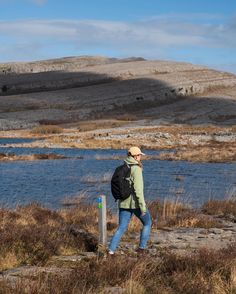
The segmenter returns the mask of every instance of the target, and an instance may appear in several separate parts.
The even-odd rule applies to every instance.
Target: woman
[[[141,161],[141,156],[144,155],[138,147],[131,147],[128,151],[128,157],[124,160],[131,168],[131,174],[130,178],[134,188],[134,192],[126,199],[122,201],[119,201],[119,226],[112,239],[109,248],[109,254],[113,255],[115,252],[122,236],[126,230],[131,219],[133,214],[141,221],[143,226],[141,231],[139,247],[137,251],[141,254],[143,253],[150,236],[151,224],[151,219],[150,214],[146,205],[144,197],[143,184],[142,166]]]

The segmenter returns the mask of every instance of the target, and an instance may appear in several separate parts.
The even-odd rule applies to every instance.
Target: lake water
[[[10,144],[25,143],[29,143],[35,141],[35,139],[29,138],[0,138],[0,145]]]
[[[71,158],[66,159],[50,160],[26,161],[0,162],[0,203],[12,207],[18,204],[26,204],[30,202],[37,201],[50,208],[59,208],[64,198],[72,198],[79,195],[84,194],[88,201],[95,201],[97,196],[101,194],[107,195],[108,205],[110,208],[114,207],[114,202],[110,192],[110,179],[115,167],[122,163],[122,160],[110,159],[115,156],[125,157],[127,151],[121,150],[99,150],[65,149],[27,148],[5,148],[0,138],[0,153],[14,153],[18,155],[42,153],[46,154],[51,153],[63,155]],[[236,163],[227,164],[219,163],[193,163],[182,161],[169,161],[149,160],[143,162],[144,167],[145,197],[149,200],[169,198],[187,202],[197,207],[210,198],[222,199],[236,194]],[[157,151],[145,150],[145,154],[154,155],[158,153]],[[4,144],[10,143],[5,140]]]

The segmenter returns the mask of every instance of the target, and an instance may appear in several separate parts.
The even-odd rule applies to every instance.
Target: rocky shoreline
[[[92,123],[87,123],[88,130],[82,130],[79,128],[61,128],[61,133],[57,134],[35,134],[30,130],[0,132],[0,137],[5,138],[30,138],[35,139],[31,142],[8,144],[4,143],[1,147],[7,147],[12,148],[16,147],[31,148],[46,148],[50,149],[55,148],[106,149],[122,149],[127,148],[131,145],[138,145],[145,149],[161,150],[160,156],[154,157],[148,159],[169,160],[187,160],[195,162],[232,162],[236,161],[236,131],[235,127],[198,126],[175,125],[169,126],[153,126],[144,121],[140,122],[132,122],[113,128],[101,127],[102,122],[106,125],[106,121],[101,121],[97,126]]]

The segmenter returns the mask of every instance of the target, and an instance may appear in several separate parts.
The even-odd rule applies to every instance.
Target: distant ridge
[[[35,73],[53,71],[65,71],[77,69],[81,69],[85,67],[105,64],[120,63],[140,61],[145,61],[145,59],[140,57],[133,57],[121,59],[115,58],[109,58],[101,56],[74,56],[68,57],[59,58],[44,60],[28,62],[20,62],[0,63],[0,74],[6,74]]]
[[[158,121],[158,123],[221,124],[236,124],[236,75],[225,72],[213,70],[206,67],[189,63],[159,60],[153,61],[133,57],[124,59],[109,58],[97,56],[83,56],[79,57],[71,57],[24,63],[9,63],[0,65],[0,129],[23,128],[29,127],[45,122],[55,124],[66,122],[77,122],[83,120],[118,117],[122,115]]]

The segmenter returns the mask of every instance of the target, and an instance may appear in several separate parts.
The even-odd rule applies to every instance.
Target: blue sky
[[[94,0],[78,1],[50,0],[0,0],[0,62],[19,61],[29,61],[69,56],[92,55],[100,55],[120,58],[134,56],[139,56],[149,59],[160,59],[191,62],[225,70],[236,72],[236,0],[115,0]]]

